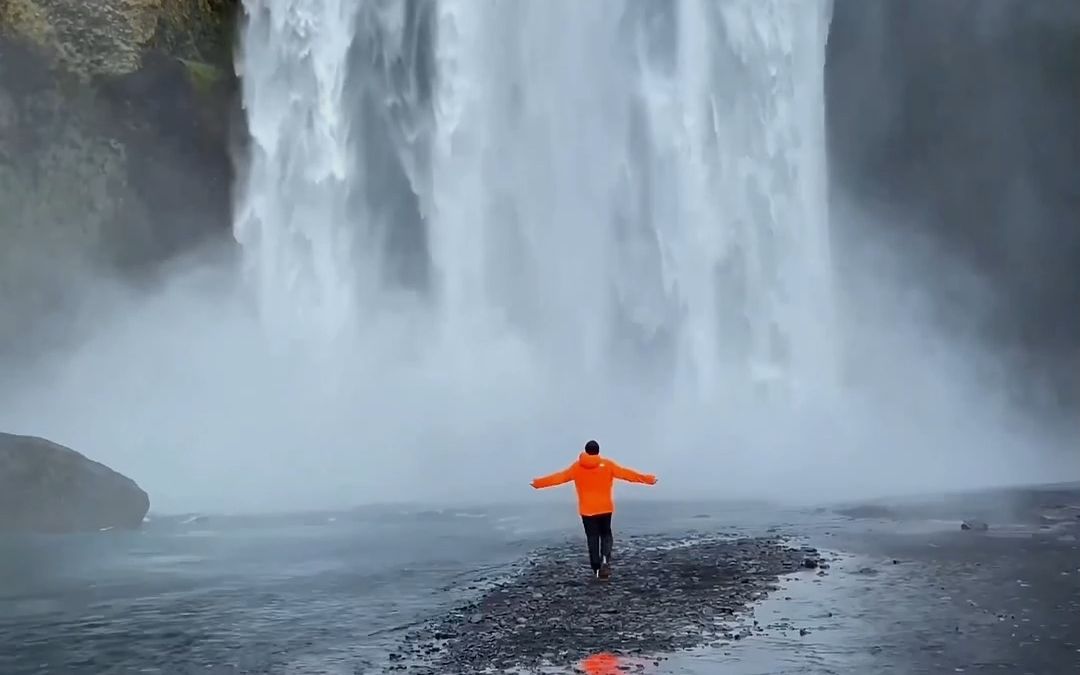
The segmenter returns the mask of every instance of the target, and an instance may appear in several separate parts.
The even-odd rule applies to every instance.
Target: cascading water
[[[912,311],[900,319],[888,299],[837,334],[860,348],[845,355],[859,379],[836,388],[824,142],[824,54],[830,0],[249,0],[238,63],[251,141],[234,218],[246,274],[238,288],[227,264],[180,264],[164,286],[109,318],[70,356],[1,389],[0,427],[50,436],[140,479],[158,510],[334,508],[369,501],[520,500],[530,477],[565,461],[591,436],[624,462],[663,476],[658,496],[815,498],[927,487],[931,478],[950,487],[1036,473],[1026,448],[1037,444],[995,395],[993,381],[968,372],[965,353]],[[887,283],[851,267],[849,282],[869,284],[876,298],[902,297]]]
[[[263,314],[276,332],[339,331],[352,319],[357,274],[366,267],[354,245],[364,214],[348,211],[348,194],[358,171],[348,144],[352,111],[347,108],[344,89],[354,31],[354,3],[349,0],[303,1],[258,0],[247,3],[248,21],[241,72],[245,107],[253,141],[249,183],[234,230],[248,257],[254,276]]]
[[[382,272],[393,265],[385,233],[411,227],[413,246],[396,253],[427,269],[430,308],[438,326],[428,337],[463,354],[505,336],[520,340],[545,370],[600,379],[661,368],[672,385],[703,397],[768,376],[820,386],[831,378],[829,265],[826,223],[823,103],[824,46],[832,3],[774,0],[650,2],[553,0],[507,3],[456,0],[352,3],[339,0],[248,0],[241,73],[255,152],[236,226],[270,330],[319,339],[355,339],[380,327],[373,317],[400,289]],[[387,170],[405,177],[379,194],[368,188]],[[408,205],[394,212],[406,223],[385,217],[389,200]]]
[[[832,377],[829,258],[826,226],[823,97],[824,48],[831,3],[773,0],[649,2],[632,0],[485,2],[478,0],[248,0],[240,68],[254,152],[237,211],[236,229],[270,343],[293,345],[270,365],[286,369],[287,388],[308,401],[292,414],[317,427],[333,457],[384,452],[445,477],[483,461],[486,481],[505,485],[499,474],[521,470],[510,458],[544,453],[594,434],[625,449],[716,444],[716,430],[743,427],[747,438],[776,423],[763,406],[789,405],[807,385],[819,402]],[[515,446],[515,454],[491,457],[490,446]]]
[[[677,91],[682,128],[676,131],[679,205],[675,217],[666,219],[657,229],[665,239],[671,230],[673,255],[670,270],[687,310],[684,353],[689,359],[689,369],[709,388],[717,384],[717,365],[730,374],[732,365],[755,382],[781,376],[789,386],[809,381],[819,395],[832,380],[830,286],[826,208],[824,121],[824,51],[831,3],[687,0],[679,3]]]
[[[969,376],[930,325],[871,314],[873,349],[848,356],[862,380],[836,388],[825,187],[823,75],[829,0],[249,0],[238,64],[251,140],[234,219],[246,274],[238,290],[227,265],[181,265],[165,287],[108,320],[70,357],[1,394],[0,427],[48,435],[138,477],[159,510],[320,508],[386,500],[521,499],[529,477],[566,461],[591,436],[625,462],[663,477],[657,496],[813,497],[926,485],[929,472],[943,481],[1021,474],[1009,426],[981,378]]]

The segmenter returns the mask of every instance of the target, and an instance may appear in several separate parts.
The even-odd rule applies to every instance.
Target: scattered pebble
[[[789,549],[776,539],[703,540],[688,546],[670,547],[662,538],[635,538],[618,542],[611,580],[598,582],[590,576],[582,546],[565,546],[539,551],[520,574],[484,593],[477,601],[459,608],[407,636],[399,652],[410,657],[397,659],[393,668],[419,674],[492,671],[501,672],[544,665],[570,666],[599,650],[637,656],[665,653],[695,647],[718,639],[743,640],[763,631],[759,625],[735,627],[728,625],[749,603],[775,589],[778,575],[822,567],[822,558],[814,548]],[[436,654],[429,651],[434,641],[442,642]]]

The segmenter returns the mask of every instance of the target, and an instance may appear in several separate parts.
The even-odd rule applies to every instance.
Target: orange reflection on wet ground
[[[625,675],[630,672],[637,673],[643,673],[654,672],[649,666],[653,663],[646,659],[626,657],[607,652],[600,652],[592,655],[579,662],[579,669],[588,675]]]
[[[620,669],[621,661],[619,656],[611,653],[599,653],[590,656],[583,660],[580,665],[587,675],[621,675],[625,672]]]

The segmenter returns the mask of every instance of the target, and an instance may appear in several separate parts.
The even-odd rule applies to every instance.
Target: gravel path
[[[478,600],[458,608],[407,637],[400,651],[392,656],[396,670],[414,673],[473,673],[571,666],[589,655],[602,652],[658,658],[676,650],[694,647],[718,638],[739,639],[743,635],[728,627],[735,614],[773,589],[779,575],[810,567],[828,567],[815,550],[790,548],[777,539],[708,540],[677,542],[660,538],[636,538],[620,542],[610,581],[593,580],[583,558],[583,545],[570,545],[537,551],[512,578],[489,589]]]

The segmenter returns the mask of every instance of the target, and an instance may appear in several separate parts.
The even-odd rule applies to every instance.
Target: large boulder
[[[66,447],[41,438],[0,433],[0,532],[66,533],[96,531],[108,528],[133,529],[140,526],[149,508],[149,497],[133,480]]]

